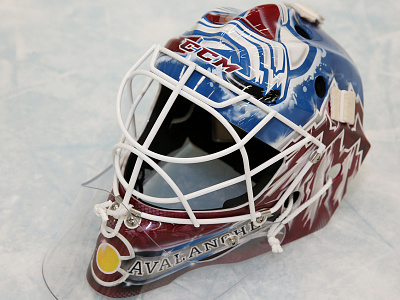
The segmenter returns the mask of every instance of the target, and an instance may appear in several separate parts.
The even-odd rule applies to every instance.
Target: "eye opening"
[[[297,24],[296,23],[295,28],[294,26],[296,32],[301,36],[306,39],[310,40],[312,39],[312,35],[310,31],[305,27],[301,26]]]
[[[315,89],[316,93],[319,98],[324,98],[324,97],[326,94],[326,85],[325,80],[323,76],[318,76],[315,80]]]

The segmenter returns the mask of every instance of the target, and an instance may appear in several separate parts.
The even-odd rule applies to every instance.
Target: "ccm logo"
[[[186,52],[192,53],[191,52],[195,53],[201,59],[205,61],[210,63],[215,66],[222,66],[224,71],[230,73],[242,69],[239,65],[235,64],[231,64],[228,59],[213,51],[204,47],[197,43],[189,39],[185,39],[179,46],[180,49]]]

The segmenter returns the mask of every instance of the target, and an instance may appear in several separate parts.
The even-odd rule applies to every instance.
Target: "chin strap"
[[[283,251],[282,246],[281,248],[280,242],[276,237],[276,236],[281,230],[284,226],[284,224],[282,223],[285,219],[290,213],[293,207],[293,194],[291,194],[288,200],[289,200],[288,206],[284,211],[275,221],[268,231],[267,235],[268,239],[268,243],[270,244],[273,253],[282,253]]]
[[[102,227],[107,223],[108,219],[107,210],[109,206],[113,203],[111,200],[109,200],[103,203],[97,204],[94,207],[94,211],[97,216],[101,217],[102,221]]]
[[[273,253],[282,253],[283,251],[282,247],[281,247],[279,239],[273,236],[272,236],[268,238],[268,243],[270,244]]]
[[[332,179],[329,179],[327,183],[312,197],[292,212],[293,204],[293,194],[289,198],[289,202],[288,206],[284,211],[277,219],[268,231],[267,235],[268,237],[268,241],[272,249],[272,253],[279,253],[283,252],[280,242],[276,237],[276,236],[282,229],[286,224],[292,220],[299,214],[312,204],[321,198],[322,195],[331,187],[332,183]]]
[[[121,200],[116,197],[115,203],[110,200],[100,204],[96,204],[94,207],[94,211],[96,215],[102,218],[101,229],[102,234],[107,238],[111,238],[117,235],[121,227],[123,222],[130,214],[129,209],[124,206]],[[114,229],[107,226],[108,216],[111,216],[118,220],[116,225]]]

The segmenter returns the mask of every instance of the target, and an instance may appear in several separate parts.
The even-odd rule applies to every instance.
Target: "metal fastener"
[[[237,245],[239,241],[239,237],[235,235],[230,235],[225,241],[225,245],[229,247],[231,247]]]
[[[272,216],[271,212],[268,208],[268,210],[261,211],[261,216],[257,217],[256,220],[256,225],[260,226],[264,224],[267,221],[270,216]]]
[[[113,203],[110,207],[111,210],[114,211],[118,209],[119,207],[119,203],[117,202],[113,202]]]
[[[318,162],[320,160],[321,156],[321,154],[316,151],[314,151],[311,155],[309,160],[314,164]]]
[[[256,219],[256,223],[258,224],[262,224],[266,218],[267,217],[261,216],[257,218]]]
[[[130,214],[131,215],[128,215],[124,221],[125,224],[127,228],[133,229],[137,228],[140,224],[141,222],[141,218],[138,216]]]

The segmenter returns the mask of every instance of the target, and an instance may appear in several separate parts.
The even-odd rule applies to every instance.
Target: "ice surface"
[[[185,31],[205,12],[219,6],[229,6],[246,9],[263,2],[234,0],[176,1],[85,1],[3,0],[0,4],[0,141],[0,186],[2,197],[0,205],[0,299],[53,299],[43,281],[41,272],[42,260],[58,234],[68,226],[73,206],[80,184],[104,169],[111,160],[111,148],[119,136],[115,114],[115,98],[120,80],[129,67],[154,43],[164,44],[168,39]],[[224,294],[221,299],[400,299],[400,205],[398,199],[400,192],[400,124],[399,120],[400,108],[398,92],[400,77],[400,65],[398,56],[400,52],[400,2],[393,0],[383,1],[361,0],[353,1],[303,0],[326,17],[324,27],[350,54],[358,67],[364,83],[365,104],[365,128],[372,148],[360,172],[328,226],[316,233],[285,246],[282,255],[270,255],[264,265],[247,276],[245,280]],[[196,289],[207,289],[207,281],[194,279]],[[150,299],[148,295],[138,299]]]

